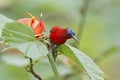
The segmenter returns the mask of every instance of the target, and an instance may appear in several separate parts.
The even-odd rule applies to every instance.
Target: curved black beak
[[[71,35],[73,39],[79,43],[78,39],[75,37],[77,36]]]

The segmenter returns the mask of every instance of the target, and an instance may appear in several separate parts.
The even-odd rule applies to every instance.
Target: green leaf
[[[23,52],[25,55],[25,56],[29,57],[33,59],[36,59],[40,57],[41,56],[48,54],[48,51],[45,45],[40,42],[41,41],[36,40],[34,33],[35,32],[31,31],[33,30],[28,27],[16,22],[10,22],[12,23],[7,23],[4,28],[2,34],[3,37],[6,43],[10,44],[11,47],[16,48]]]
[[[19,54],[13,54],[15,53],[10,54],[10,52],[7,52],[7,54],[1,56],[1,59],[2,61],[8,63],[6,64],[10,64],[21,67],[24,66],[24,67],[29,63],[28,59],[26,59],[23,55]],[[8,55],[8,53],[9,53],[9,54]]]
[[[23,67],[19,67],[11,65],[6,64],[4,63],[0,63],[0,80],[33,80],[31,76],[32,75],[29,75]]]
[[[54,75],[53,70],[52,70],[50,65],[48,61],[46,62],[45,60],[49,60],[47,58],[43,58],[46,59],[43,61],[41,61],[41,60],[36,63],[38,64],[35,64],[34,69],[35,70],[37,74],[41,76],[43,80],[48,80],[46,79],[52,80],[48,78],[54,77]]]
[[[62,45],[59,47],[58,48],[59,51],[63,54],[68,57],[79,65],[81,65],[82,63],[82,65],[88,74],[90,76],[91,80],[103,80],[102,73],[103,75],[103,73],[98,66],[94,63],[92,59],[79,50],[67,44],[63,44],[65,45]]]
[[[22,53],[21,55],[21,53],[18,49],[14,48],[10,48],[8,45],[2,44],[0,47],[0,49],[2,49],[0,53],[0,57],[2,62],[6,62],[7,64],[11,64],[17,66],[26,66],[28,64],[29,60],[27,58],[26,59]],[[4,49],[1,48],[2,46],[3,48]]]
[[[13,20],[8,18],[1,14],[0,15],[0,35],[1,37],[1,33],[3,28],[5,24],[9,22],[13,22]]]
[[[0,44],[0,57],[2,54],[3,50],[9,47],[7,44],[1,43]]]
[[[2,36],[4,37],[5,41],[6,42],[12,44],[25,43],[26,42],[35,41],[35,37],[33,32],[30,28],[23,25],[19,23],[15,22],[10,22],[12,23],[8,23],[6,24],[4,30],[3,28]]]

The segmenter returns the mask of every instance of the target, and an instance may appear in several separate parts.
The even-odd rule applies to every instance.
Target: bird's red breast
[[[68,29],[67,28],[63,28],[59,26],[56,26],[52,28],[50,34],[50,38],[51,42],[55,43],[53,44],[59,45],[65,43],[67,39],[71,38],[68,34],[67,36]]]

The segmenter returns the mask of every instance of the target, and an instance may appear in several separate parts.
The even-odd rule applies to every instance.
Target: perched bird
[[[59,26],[56,26],[52,28],[50,32],[50,40],[53,44],[60,45],[65,43],[68,39],[72,38],[77,41],[77,37],[76,39],[75,34],[71,29],[67,28],[63,28]]]
[[[72,38],[77,41],[78,41],[76,37],[75,38],[75,34],[71,29],[67,28],[63,28],[59,26],[56,26],[52,28],[50,32],[50,37],[51,47],[50,45],[52,53],[54,60],[55,62],[56,60],[56,58],[58,54],[57,51],[57,47],[60,45],[65,43],[68,39]]]

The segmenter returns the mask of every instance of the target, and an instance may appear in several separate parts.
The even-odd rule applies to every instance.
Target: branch
[[[83,31],[85,23],[88,10],[89,4],[89,0],[83,0],[83,5],[82,9],[80,9],[81,16],[81,20],[80,24],[78,28],[78,30],[77,33],[78,31],[77,35],[79,42],[81,39],[81,38]]]
[[[60,80],[59,74],[56,66],[55,63],[51,57],[50,52],[47,56],[50,63],[52,69],[55,75],[56,79],[56,80]]]
[[[95,57],[94,60],[97,64],[98,63],[102,60],[103,60],[107,57],[111,55],[113,55],[111,54],[117,51],[120,51],[120,48],[118,47],[114,47],[116,46],[109,48],[109,49]]]
[[[60,80],[59,74],[55,63],[53,60],[54,56],[53,55],[55,54],[52,54],[52,46],[50,45],[53,45],[49,42],[47,41],[43,41],[48,45],[49,50],[49,54],[47,54],[48,59],[50,63],[52,69],[56,78],[56,80]],[[55,59],[54,58],[54,60],[55,60]]]
[[[33,76],[39,80],[42,80],[42,78],[34,71],[33,66],[33,60],[30,58],[29,57],[30,63],[27,67],[24,68],[29,72],[33,75]]]

